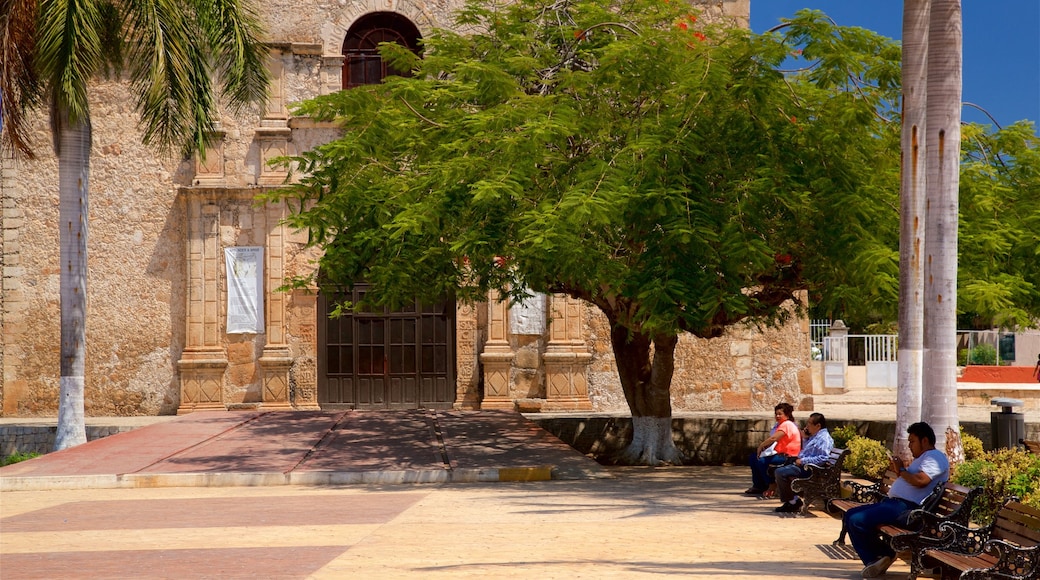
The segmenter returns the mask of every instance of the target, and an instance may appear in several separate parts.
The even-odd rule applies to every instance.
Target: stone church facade
[[[628,413],[611,354],[606,320],[587,304],[562,296],[539,296],[512,308],[491,296],[482,304],[418,304],[404,311],[365,313],[329,319],[330,298],[312,290],[280,291],[284,278],[313,272],[317,253],[305,247],[306,233],[284,227],[285,206],[256,204],[256,195],[282,184],[288,174],[266,163],[274,157],[299,152],[334,138],[337,128],[289,114],[290,103],[373,81],[372,43],[397,35],[406,42],[450,23],[451,3],[415,0],[262,0],[271,49],[272,94],[263,114],[253,117],[225,115],[206,161],[160,158],[140,143],[137,119],[124,84],[98,81],[91,96],[94,142],[91,159],[86,411],[88,416],[175,414],[210,409],[439,408]],[[58,166],[50,150],[46,119],[40,117],[35,136],[39,158],[33,162],[3,156],[0,184],[3,212],[1,256],[3,260],[0,357],[2,416],[55,416],[57,409],[59,375]],[[798,318],[780,328],[738,328],[711,342],[683,336],[678,349],[672,393],[674,411],[767,409],[782,399],[811,409],[808,322]],[[750,0],[717,0],[705,3],[706,14],[733,18],[747,25]],[[245,298],[254,298],[253,327],[243,330],[230,322],[243,311]],[[239,277],[238,255],[253,255],[256,278]]]

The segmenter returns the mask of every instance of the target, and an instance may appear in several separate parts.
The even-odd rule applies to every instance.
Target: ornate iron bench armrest
[[[942,522],[940,526],[940,537],[943,541],[942,549],[963,554],[981,554],[984,545],[989,540],[994,527],[993,523],[983,527],[973,528],[954,522]]]
[[[967,526],[970,518],[971,510],[975,500],[984,491],[980,486],[969,491],[962,501],[953,511],[946,515],[940,515],[926,509],[915,509],[909,515],[907,523],[908,528],[933,537],[940,535],[940,524],[947,522],[952,522]]]
[[[851,481],[847,481],[843,483],[852,493],[845,499],[860,503],[877,503],[885,497],[881,490],[881,483],[865,484]]]
[[[1002,540],[992,539],[984,544],[982,551],[996,558],[997,562],[994,566],[984,569],[973,569],[965,571],[960,577],[961,580],[990,580],[994,579],[1011,580],[1020,580],[1035,579],[1040,571],[1040,546],[1023,547]]]

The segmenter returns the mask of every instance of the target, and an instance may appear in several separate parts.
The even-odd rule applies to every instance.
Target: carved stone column
[[[187,299],[186,345],[178,364],[181,391],[178,415],[200,410],[224,410],[223,393],[223,377],[228,364],[227,356],[220,342],[220,289],[219,206],[202,192],[187,192]]]
[[[550,339],[543,357],[546,374],[546,402],[542,409],[547,411],[590,410],[592,406],[588,396],[587,368],[592,358],[582,336],[582,306],[579,300],[560,294],[554,294],[551,300]]]
[[[285,303],[287,294],[274,290],[281,286],[284,276],[285,244],[284,225],[280,222],[284,216],[284,204],[269,204],[266,208],[267,225],[266,278],[266,343],[259,361],[262,383],[261,401],[263,409],[291,409],[289,383],[289,373],[293,361],[286,339],[287,324]]]
[[[195,174],[194,185],[204,187],[217,187],[226,185],[224,150],[225,133],[222,129],[219,121],[214,124],[213,141],[210,146],[205,149],[204,154],[195,154]]]
[[[477,371],[478,361],[477,347],[478,343],[478,308],[473,305],[461,303],[456,308],[456,394],[453,409],[480,410],[479,375]]]
[[[499,298],[498,292],[492,291],[489,295],[488,305],[489,313],[488,327],[489,337],[480,358],[484,371],[484,397],[481,405],[481,409],[515,409],[515,404],[510,392],[511,371],[514,354],[508,342],[508,302]]]
[[[327,54],[322,56],[322,65],[320,75],[322,83],[321,89],[323,95],[335,93],[343,88],[342,74],[345,57],[342,55],[335,55]]]
[[[289,174],[287,165],[271,165],[272,160],[289,154],[288,146],[292,133],[288,125],[288,112],[285,105],[284,90],[284,65],[282,59],[283,51],[275,47],[271,52],[268,64],[270,79],[269,96],[265,113],[255,134],[259,149],[260,157],[259,175],[256,182],[261,185],[279,185],[285,182]]]

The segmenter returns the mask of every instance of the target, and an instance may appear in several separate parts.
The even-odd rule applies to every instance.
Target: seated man
[[[820,413],[811,413],[805,427],[808,439],[803,442],[802,448],[794,462],[775,469],[774,475],[782,504],[773,511],[781,513],[792,513],[798,511],[802,506],[802,501],[791,489],[792,479],[808,477],[810,474],[807,465],[823,465],[829,457],[830,452],[834,445],[833,439],[829,433],[824,415]]]
[[[914,459],[908,467],[904,467],[901,459],[892,457],[890,469],[899,473],[898,479],[892,484],[887,498],[878,503],[859,506],[848,511],[845,515],[847,527],[852,544],[865,566],[862,571],[863,578],[873,578],[883,575],[892,563],[895,553],[877,530],[882,525],[905,524],[910,511],[919,508],[935,486],[946,482],[949,477],[949,464],[946,455],[935,448],[935,433],[927,423],[919,422],[908,426],[908,444]]]

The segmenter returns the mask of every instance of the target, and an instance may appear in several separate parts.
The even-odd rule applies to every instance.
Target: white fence
[[[823,341],[824,387],[845,387],[849,363],[861,363],[866,369],[866,386],[872,388],[896,386],[898,381],[898,369],[897,356],[898,348],[896,335],[844,335],[846,336],[825,337]]]

